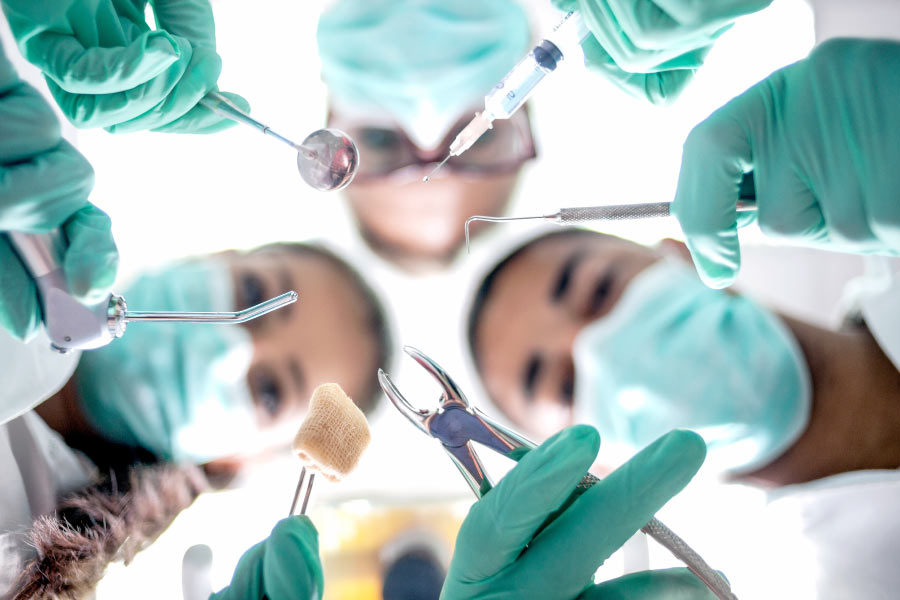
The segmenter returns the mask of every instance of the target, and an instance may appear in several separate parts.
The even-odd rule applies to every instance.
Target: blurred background
[[[390,372],[412,402],[427,406],[437,402],[439,388],[399,350],[406,343],[429,353],[456,378],[473,402],[494,414],[464,358],[462,326],[468,294],[487,266],[533,229],[523,225],[495,226],[444,272],[413,276],[374,255],[359,238],[341,194],[319,194],[303,184],[296,171],[294,153],[246,128],[236,127],[220,135],[171,137],[146,132],[114,137],[101,130],[68,132],[97,171],[93,202],[111,215],[121,255],[120,288],[142,271],[177,258],[231,248],[250,248],[267,242],[317,240],[351,260],[388,304],[397,349]],[[526,166],[509,214],[544,214],[565,206],[671,200],[676,186],[683,141],[690,129],[716,108],[774,70],[806,55],[816,40],[813,13],[804,0],[776,0],[768,10],[743,18],[717,42],[695,80],[675,105],[663,109],[632,99],[571,60],[533,97],[531,115],[539,156]],[[311,514],[318,528],[326,570],[326,598],[378,598],[383,564],[408,540],[427,540],[446,567],[455,533],[474,497],[445,455],[383,400],[371,419],[373,442],[356,472],[339,484],[316,482]],[[257,118],[300,139],[325,123],[326,97],[316,50],[316,22],[325,2],[213,0],[223,71],[219,87],[244,95]],[[114,565],[98,589],[97,598],[180,598],[182,557],[189,546],[206,543],[213,551],[213,585],[216,590],[228,583],[239,556],[287,514],[300,466],[287,452],[242,474],[234,489],[203,496],[152,546],[127,567]],[[702,477],[664,509],[660,517],[729,578],[740,597],[764,596],[784,576],[779,596],[807,597],[804,582],[816,575],[802,570],[802,537],[791,535],[791,510],[773,510],[762,491],[740,486],[717,486]],[[744,231],[746,247],[739,287],[767,303],[816,323],[833,324],[840,312],[842,286],[864,269],[863,258],[769,247],[756,231]],[[601,572],[614,577],[625,568],[675,565],[674,559],[655,545],[639,539],[608,561]],[[605,231],[649,244],[680,235],[675,221],[624,224]],[[560,16],[543,0],[528,1],[534,34],[546,33]],[[38,87],[45,87],[33,68],[21,61],[19,71]],[[508,465],[488,461],[498,477]],[[7,48],[14,48],[4,22],[2,31]]]

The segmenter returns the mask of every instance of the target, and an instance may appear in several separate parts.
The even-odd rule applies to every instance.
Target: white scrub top
[[[60,355],[49,350],[49,339],[42,333],[26,345],[0,330],[0,444],[0,599],[4,600],[10,596],[11,588],[26,561],[33,556],[35,550],[25,543],[25,534],[37,516],[51,512],[56,507],[59,497],[89,485],[95,477],[94,467],[85,457],[69,448],[58,434],[48,427],[40,417],[30,409],[60,389],[72,375],[78,360],[78,354]]]
[[[896,566],[900,551],[900,470],[871,470],[846,473],[795,486],[789,486],[774,493],[767,511],[767,527],[773,541],[764,552],[758,568],[759,576],[767,581],[772,596],[797,599],[838,600],[862,599],[873,600],[896,598],[900,589],[900,569]]]

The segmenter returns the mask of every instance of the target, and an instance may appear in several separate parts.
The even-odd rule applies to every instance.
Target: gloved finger
[[[53,149],[58,146],[61,139],[61,131],[58,119],[50,107],[37,90],[23,81],[17,79],[0,88],[0,141],[0,165],[9,165],[27,160],[33,156]]]
[[[677,68],[699,68],[706,53],[697,53],[693,50],[709,45],[711,40],[701,38],[693,44],[668,46],[655,44],[649,48],[642,47],[638,40],[630,38],[623,29],[609,3],[590,0],[579,0],[579,10],[593,37],[608,54],[616,65],[624,71],[632,73],[646,73]]]
[[[86,159],[65,140],[60,140],[57,149],[36,155],[27,161],[4,167],[0,175],[0,231],[11,230],[33,233],[43,233],[58,227],[72,214],[86,204],[94,182],[93,169]]]
[[[212,9],[209,0],[153,0],[152,4],[158,27],[170,33],[187,39],[196,47],[202,46],[214,51],[216,47],[214,18]]]
[[[210,134],[225,130],[237,124],[232,119],[221,116],[201,104],[197,104],[193,109],[180,118],[159,128],[153,129],[154,132],[171,133]],[[245,112],[249,112],[251,106],[244,98],[234,93],[222,92],[223,95],[227,97]]]
[[[646,571],[633,573],[589,587],[579,596],[577,600],[628,600],[632,599],[663,600],[715,600],[715,595],[689,570],[682,568],[672,568],[672,569]]]
[[[585,53],[585,63],[588,69],[601,74],[622,90],[636,97],[648,100],[655,105],[665,105],[675,100],[681,93],[690,81],[695,73],[695,69],[679,69],[650,73],[629,73],[619,68],[609,55],[595,39],[589,39],[583,45]]]
[[[735,16],[732,10],[719,2],[711,3],[700,3],[678,0],[670,3],[646,0],[636,2],[632,0],[607,0],[611,10],[624,33],[639,47],[645,49],[685,49],[708,45],[729,28]],[[673,3],[679,5],[677,10],[668,11]],[[586,3],[592,0],[581,0]]]
[[[263,564],[268,540],[264,540],[251,547],[241,557],[235,570],[231,583],[220,591],[211,595],[209,600],[239,600],[264,598],[265,593]]]
[[[108,128],[138,118],[148,112],[157,111],[184,76],[193,59],[194,51],[187,40],[174,38],[180,49],[180,56],[178,60],[156,77],[141,85],[125,91],[106,94],[72,94],[67,92],[53,81],[48,80],[48,86],[63,113],[76,127],[85,128],[103,127]]]
[[[63,260],[63,268],[70,293],[85,304],[93,304],[107,297],[115,280],[119,257],[111,229],[111,222],[107,214],[90,204],[75,213],[62,227],[68,243]]]
[[[5,235],[0,234],[0,326],[14,337],[24,341],[29,340],[41,327],[41,312],[35,284]]]
[[[678,22],[688,26],[695,26],[706,23],[723,22],[732,21],[740,16],[756,12],[765,8],[771,4],[773,0],[718,0],[714,2],[698,2],[690,0],[652,0],[657,6]]]
[[[49,79],[65,92],[72,94],[98,95],[125,92],[144,84],[159,76],[181,59],[184,49],[166,32],[157,30],[144,33],[127,45],[112,47],[86,47],[75,37],[49,32],[42,33],[28,42],[34,49],[32,61],[40,68]]]
[[[323,591],[324,583],[321,563],[319,557],[317,531],[307,516],[295,516],[281,520],[274,528],[267,542],[263,569],[266,597],[270,600],[293,600],[297,598],[321,598]]]
[[[716,111],[692,130],[685,142],[676,195],[670,211],[678,219],[700,276],[709,287],[722,288],[732,284],[740,267],[740,247],[737,232],[737,205],[740,183],[745,173],[753,170],[754,149],[750,131],[765,140],[766,103],[763,88],[764,82],[751,88]],[[757,170],[755,174],[758,187],[765,174]],[[763,201],[763,193],[757,193],[757,205]]]
[[[221,59],[214,51],[201,47],[195,47],[187,69],[168,94],[155,106],[131,120],[111,125],[107,130],[112,133],[125,133],[144,130],[153,130],[173,122],[190,112],[205,94],[214,89],[221,70]]]
[[[577,10],[578,6],[577,0],[551,0],[552,5],[557,9],[564,12],[569,12]]]
[[[536,537],[518,562],[516,576],[519,589],[528,589],[532,579],[542,577],[538,573],[552,572],[561,584],[560,597],[575,597],[599,566],[652,518],[654,514],[689,482],[702,465],[706,452],[706,445],[698,434],[684,430],[675,430],[661,437],[607,477],[583,493]]]
[[[593,462],[599,450],[600,438],[596,430],[589,426],[579,425],[564,429],[524,456],[512,470],[490,491],[472,507],[459,532],[457,549],[469,539],[485,540],[476,552],[456,552],[453,567],[476,581],[492,576],[515,560],[547,518],[565,502]]]
[[[762,181],[758,184],[757,217],[761,230],[769,236],[776,238],[780,237],[814,244],[828,242],[830,237],[829,231],[834,231],[826,222],[820,206],[806,182],[801,180],[790,165],[776,163],[767,163],[768,168],[761,173]],[[855,201],[850,189],[844,189],[840,200],[846,200],[846,208],[851,211],[859,209],[864,203],[857,195]],[[839,214],[831,214],[830,218],[836,223],[865,223],[855,216],[844,218]],[[872,232],[871,231],[858,232],[861,236],[870,237]],[[859,192],[858,187],[853,190]]]

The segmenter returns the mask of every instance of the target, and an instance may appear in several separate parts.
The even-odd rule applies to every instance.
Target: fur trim
[[[137,465],[129,471],[127,490],[119,490],[114,477],[64,498],[54,514],[38,517],[28,535],[28,541],[37,550],[37,557],[28,563],[20,578],[14,600],[76,600],[90,594],[104,574],[108,563],[121,560],[128,565],[135,555],[158,538],[181,511],[188,507],[208,486],[201,470],[195,467],[165,464],[155,466]]]

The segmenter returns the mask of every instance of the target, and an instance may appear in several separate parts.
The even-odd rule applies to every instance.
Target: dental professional
[[[32,409],[65,384],[78,363],[78,353],[62,355],[49,351],[49,340],[39,327],[40,313],[33,284],[4,237],[0,237],[0,351],[2,370],[0,404],[0,599],[88,596],[112,560],[128,560],[154,540],[207,485],[201,470],[186,464],[143,465],[139,459],[104,473],[83,454],[73,449]],[[106,295],[116,273],[117,255],[107,216],[87,202],[94,178],[89,162],[61,137],[57,118],[37,91],[20,80],[0,47],[0,231],[43,232],[60,226],[68,242],[63,268],[71,290],[81,298]],[[269,538],[249,550],[238,565],[231,584],[213,598],[295,598],[299,592],[315,598],[323,586],[315,530],[304,516],[279,521]],[[112,455],[129,455],[125,447],[106,447]]]
[[[535,144],[527,111],[521,111],[508,120],[499,121],[464,155],[452,159],[424,186],[421,180],[446,154],[450,142],[483,105],[483,96],[527,50],[530,29],[523,8],[513,0],[339,0],[326,8],[319,21],[317,36],[323,78],[329,93],[328,124],[346,131],[356,142],[363,159],[353,184],[344,192],[362,238],[375,253],[410,272],[444,269],[458,254],[464,241],[463,224],[471,214],[501,215],[506,209],[524,164],[535,156]]]
[[[708,444],[707,472],[728,481],[762,485],[792,518],[787,529],[771,532],[788,543],[796,534],[799,556],[755,565],[753,573],[775,571],[803,594],[826,599],[892,597],[900,581],[890,559],[900,551],[900,521],[893,516],[900,489],[900,364],[892,360],[894,347],[882,343],[885,321],[871,321],[862,314],[849,314],[840,329],[831,330],[776,312],[734,291],[709,289],[698,277],[683,247],[674,253],[587,230],[570,229],[541,234],[501,257],[477,283],[468,316],[468,341],[475,366],[489,396],[514,424],[541,439],[576,421],[596,425],[613,455],[630,456],[673,427],[697,431]]]

